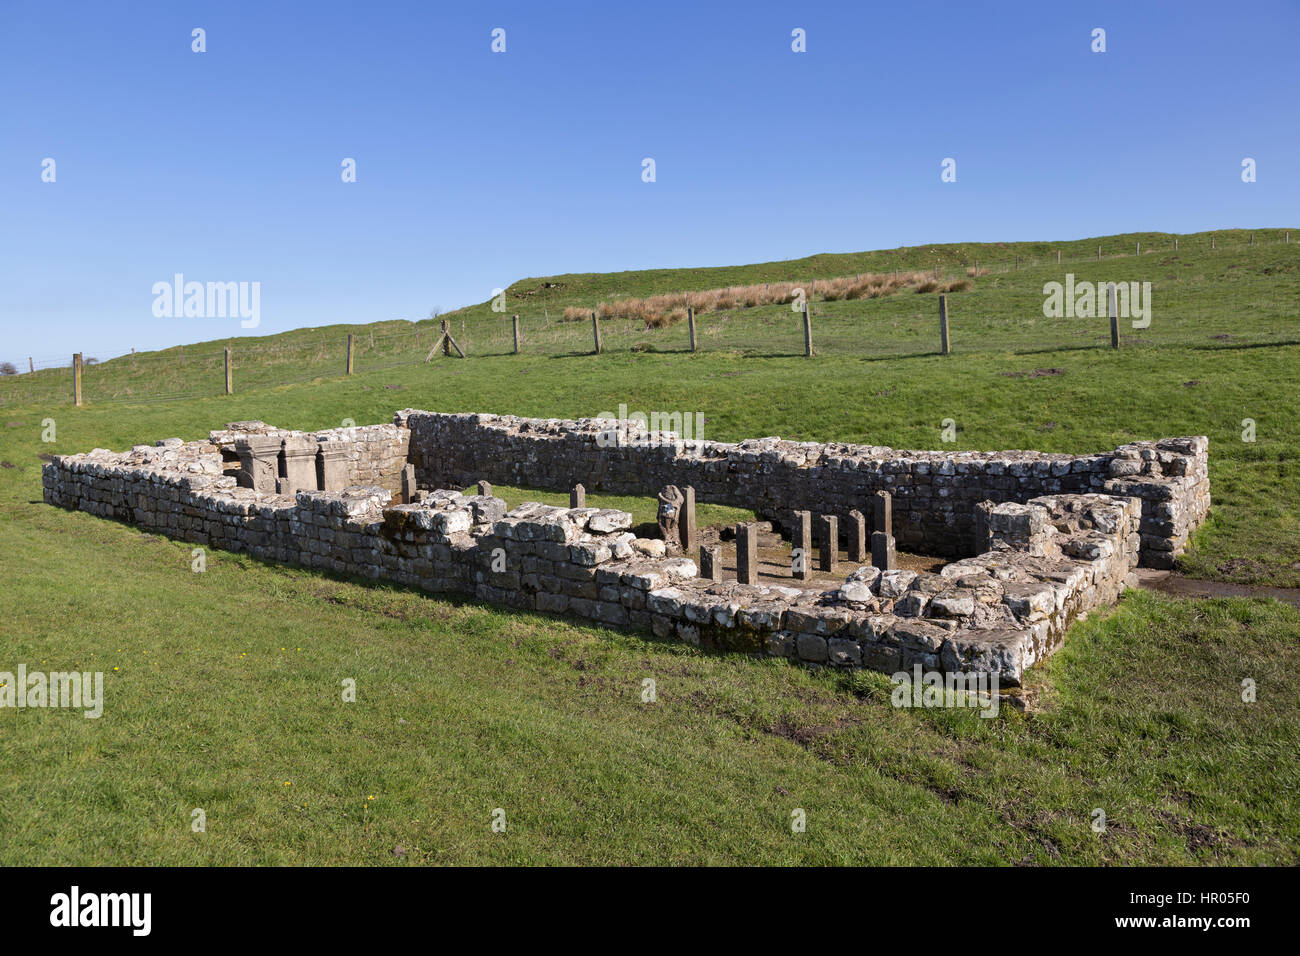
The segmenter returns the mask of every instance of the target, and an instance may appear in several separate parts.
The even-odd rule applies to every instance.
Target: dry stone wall
[[[693,486],[697,501],[747,507],[782,528],[791,529],[795,511],[838,516],[840,529],[848,529],[855,509],[867,514],[872,493],[883,490],[893,495],[893,532],[899,548],[952,559],[977,553],[980,502],[1025,502],[1043,495],[1098,493],[1134,496],[1142,500],[1141,555],[1142,565],[1169,569],[1209,510],[1208,438],[1196,437],[1133,443],[1108,452],[1078,456],[1021,451],[987,453],[897,451],[881,446],[786,441],[773,437],[726,443],[708,441],[676,442],[674,435],[649,433],[632,422],[613,432],[609,419],[543,420],[483,414],[447,414],[406,409],[395,420],[411,429],[410,455],[419,485],[464,485],[477,480],[564,491],[581,482],[587,490],[618,494],[655,495],[666,485]]]
[[[1058,647],[1072,619],[1094,607],[1112,602],[1128,584],[1142,549],[1146,499],[1131,495],[1065,492],[981,507],[971,555],[931,574],[860,566],[838,586],[824,591],[700,578],[694,560],[663,557],[662,542],[635,538],[627,512],[526,503],[508,512],[502,498],[429,487],[413,490],[398,504],[391,489],[372,485],[281,493],[242,485],[243,471],[229,473],[230,449],[261,440],[264,449],[309,437],[319,450],[335,442],[349,447],[350,474],[392,474],[406,441],[401,424],[356,432],[286,433],[260,423],[238,423],[198,443],[169,439],[121,453],[101,450],[55,458],[43,468],[44,500],[214,548],[527,609],[570,614],[605,625],[634,628],[708,647],[778,655],[818,665],[995,674],[1004,683],[1017,684],[1029,667]],[[756,492],[760,475],[780,475],[785,465],[743,445],[707,449],[720,477],[734,460],[757,467],[739,470]],[[425,474],[436,468],[429,421],[399,412],[398,422],[412,422],[411,451],[419,449]],[[1163,449],[1156,443],[1120,460],[1159,464]],[[817,446],[813,466],[824,468],[829,455],[852,456],[848,446]],[[1140,471],[1123,478],[1137,487],[1149,484],[1154,475]]]

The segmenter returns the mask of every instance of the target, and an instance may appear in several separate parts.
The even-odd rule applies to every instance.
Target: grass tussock
[[[801,290],[809,300],[840,301],[877,298],[895,294],[906,289],[914,289],[919,292],[946,291],[963,291],[972,285],[966,279],[945,284],[920,271],[860,274],[800,283],[791,281],[755,284],[691,292],[661,294],[640,298],[626,298],[600,302],[595,310],[600,318],[640,321],[648,328],[663,328],[686,320],[688,308],[699,314],[772,305],[787,305],[795,301]],[[590,316],[590,309],[572,306],[563,310],[564,321],[584,320]]]

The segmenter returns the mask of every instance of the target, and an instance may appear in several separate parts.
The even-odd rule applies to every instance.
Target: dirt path
[[[1170,571],[1140,568],[1136,571],[1140,587],[1179,597],[1200,598],[1229,597],[1272,598],[1300,607],[1300,589],[1246,585],[1209,581],[1187,578]]]

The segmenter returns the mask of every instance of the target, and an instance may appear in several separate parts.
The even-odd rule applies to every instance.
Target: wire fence
[[[867,359],[942,352],[939,294],[907,288],[878,298],[827,301],[808,280],[807,319],[801,305],[775,304],[700,313],[656,328],[639,319],[594,317],[596,303],[574,320],[564,321],[562,309],[488,314],[471,310],[407,328],[359,331],[261,342],[245,340],[102,357],[62,357],[31,358],[13,374],[0,375],[0,406],[55,404],[82,403],[149,403],[198,398],[437,361],[498,357],[517,354],[556,357],[611,353],[685,352],[730,353],[743,357],[807,355],[850,355]],[[1176,274],[1179,254],[1192,251],[1184,239],[1180,247],[1146,248],[1070,257],[1059,252],[935,266],[931,271],[938,288],[958,286],[943,295],[950,353],[997,352],[1026,353],[1111,347],[1112,333],[1107,297],[1108,282],[1129,285],[1125,311],[1117,320],[1118,346],[1218,348],[1300,342],[1300,282],[1270,276],[1249,281]],[[1209,240],[1217,251],[1236,253],[1284,245],[1281,272],[1295,269],[1300,246],[1281,233],[1271,242]],[[1051,314],[1043,266],[1058,267],[1046,279],[1062,283],[1059,314]]]

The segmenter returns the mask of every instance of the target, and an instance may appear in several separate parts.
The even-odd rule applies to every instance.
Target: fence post
[[[950,348],[948,315],[946,298],[946,294],[939,294],[939,312],[941,343],[941,354],[946,355],[950,354]]]
[[[1056,252],[1056,261],[1059,266],[1061,262],[1061,251],[1058,249]]]
[[[1178,238],[1175,238],[1174,243],[1174,247],[1175,251],[1178,251],[1178,242],[1179,242]]]
[[[29,372],[34,373],[34,363],[33,359],[29,356]]]
[[[1140,256],[1141,249],[1140,245],[1140,241],[1137,241],[1136,246],[1136,254]]]
[[[602,347],[598,316],[596,312],[592,310],[591,314],[595,349],[595,354],[599,355],[602,351]]]
[[[1250,236],[1250,245],[1253,246],[1254,244],[1254,236],[1253,232]]]
[[[231,349],[227,346],[224,351],[225,369],[225,393],[228,395],[233,394],[233,384],[231,354]]]
[[[1215,249],[1215,239],[1212,235],[1211,240],[1211,250]]]
[[[518,355],[520,351],[519,320],[518,314],[514,314],[512,318],[513,342],[514,355]]]
[[[349,333],[347,341],[346,374],[351,375],[354,370],[354,335]]]
[[[694,312],[692,307],[688,305],[688,321],[690,344],[691,353],[696,351],[696,329]]]
[[[74,353],[73,360],[74,396],[74,402],[75,406],[79,407],[83,405],[82,394],[82,353]]]
[[[1108,308],[1111,336],[1111,346],[1114,350],[1119,348],[1119,335],[1117,311],[1116,296],[1116,287],[1114,281],[1108,284]]]
[[[450,347],[450,340],[449,321],[442,318],[441,323],[443,355],[450,356],[451,352]]]
[[[1097,260],[1100,261],[1102,257],[1102,248],[1100,244],[1097,249]]]
[[[802,315],[803,321],[805,352],[807,357],[812,357],[813,353],[811,323],[809,309],[807,302],[804,302]]]

